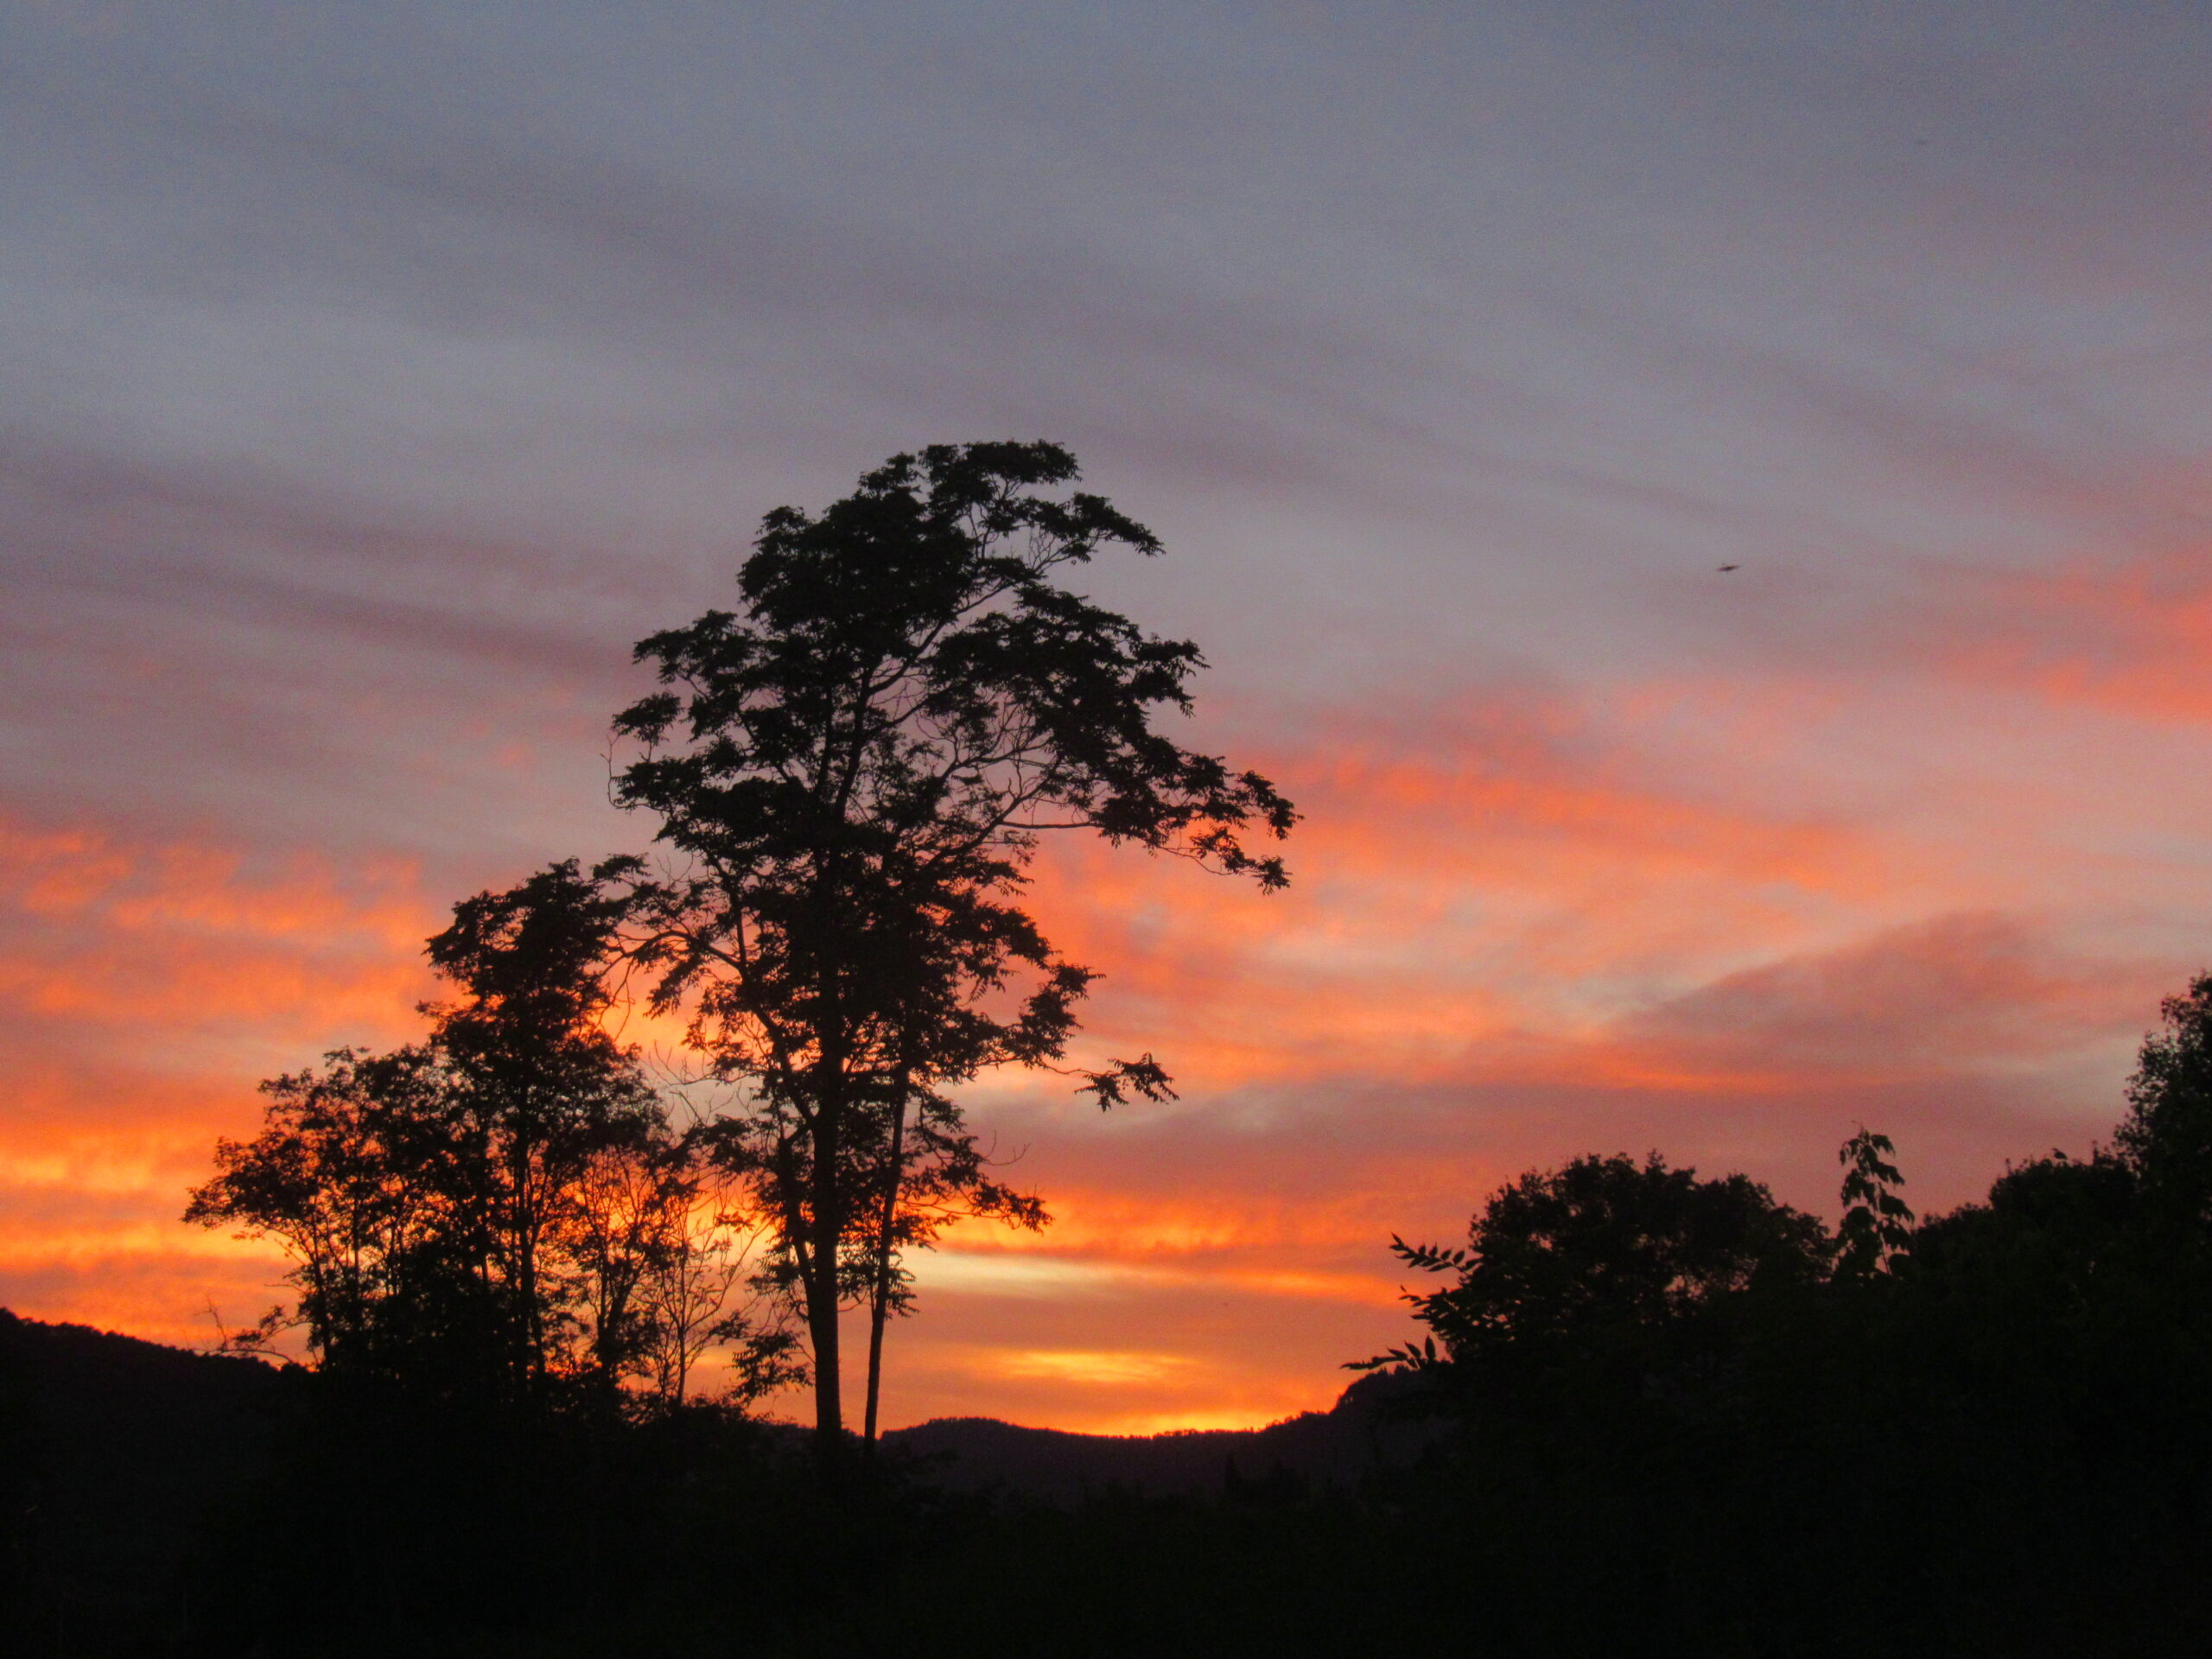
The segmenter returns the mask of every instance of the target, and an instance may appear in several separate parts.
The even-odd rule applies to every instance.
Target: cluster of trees
[[[1656,1155],[1591,1154],[1509,1182],[1475,1211],[1464,1246],[1395,1245],[1427,1282],[1408,1294],[1420,1338],[1357,1366],[1382,1416],[1422,1427],[1426,1454],[1333,1491],[1231,1478],[1217,1502],[1146,1500],[1106,1491],[1065,1512],[990,1515],[914,1546],[843,1640],[923,1656],[965,1652],[973,1639],[906,1617],[927,1586],[989,1573],[997,1629],[1029,1633],[1007,1650],[1084,1654],[1449,1652],[1535,1659],[1570,1653],[1766,1659],[1770,1656],[2196,1656],[2212,1649],[2212,976],[2164,1003],[2111,1146],[2010,1166],[1980,1202],[1916,1219],[1888,1140],[1863,1128],[1842,1147],[1842,1222],[1834,1230],[1740,1173],[1706,1178]]]
[[[1112,1656],[1393,1649],[1547,1656],[2187,1655],[2212,1643],[2212,975],[2164,1003],[2110,1146],[2010,1166],[1980,1202],[1916,1219],[1889,1141],[1864,1129],[1842,1147],[1843,1217],[1834,1230],[1739,1173],[1708,1177],[1651,1156],[1592,1155],[1521,1176],[1481,1204],[1462,1246],[1396,1245],[1428,1282],[1410,1295],[1421,1338],[1372,1362],[1332,1418],[1405,1452],[1335,1487],[1228,1467],[1218,1496],[1148,1497],[1105,1487],[1070,1505],[947,1497],[920,1467],[841,1488],[741,1417],[694,1408],[620,1420],[571,1413],[534,1438],[503,1443],[440,1408],[364,1435],[358,1416],[307,1410],[289,1465],[247,1498],[196,1587],[219,1644],[248,1631],[273,1651],[505,1651],[601,1654],[672,1643],[761,1655],[1036,1653]],[[439,1010],[425,1058],[458,1124],[474,1124],[463,1096],[497,1043],[455,1034],[467,1019],[523,1018],[524,917],[601,915],[607,891],[560,870],[536,879],[542,905],[474,900],[439,950],[466,994]],[[602,1255],[575,1222],[549,1222],[543,1271],[566,1285],[544,1374],[604,1388],[593,1345]],[[302,1306],[404,1298],[407,1248],[378,1243],[358,1258],[324,1246]],[[606,1109],[562,1122],[634,1123],[619,1049],[575,1064]],[[470,1297],[511,1298],[520,1258],[512,1245],[472,1234]],[[420,1342],[426,1320],[395,1304],[367,1318],[310,1312],[363,1344]],[[217,1187],[283,1173],[271,1144],[228,1149]],[[532,1338],[510,1320],[505,1388],[532,1387]],[[389,1090],[323,1075],[344,1121]],[[474,976],[463,936],[493,942],[502,991]],[[512,1126],[485,1131],[486,1147],[551,1140]],[[545,1004],[543,1017],[575,1033],[592,1022]],[[508,1166],[580,1167],[544,1149]],[[593,1128],[575,1145],[639,1145]],[[305,1112],[314,1085],[274,1085]],[[729,1567],[730,1537],[747,1539],[741,1578]]]
[[[1153,533],[1072,484],[1074,458],[1045,442],[937,447],[892,459],[822,514],[772,512],[738,577],[741,604],[640,643],[661,688],[620,715],[615,799],[656,819],[655,855],[553,866],[512,890],[466,901],[429,952],[460,997],[431,1007],[429,1040],[389,1055],[333,1054],[321,1069],[275,1080],[262,1135],[223,1146],[190,1216],[278,1240],[291,1255],[297,1299],[244,1336],[252,1344],[298,1324],[321,1368],[493,1402],[681,1400],[703,1348],[731,1346],[743,1396],[808,1375],[824,1469],[844,1456],[842,1316],[868,1314],[865,1444],[875,1443],[886,1324],[912,1301],[905,1255],[963,1214],[1043,1225],[1043,1204],[996,1179],[952,1092],[988,1068],[1065,1069],[1103,1106],[1172,1091],[1153,1057],[1069,1067],[1065,1053],[1093,972],[1062,957],[1020,901],[1043,836],[1082,830],[1280,888],[1283,864],[1247,843],[1287,835],[1297,815],[1266,778],[1179,746],[1156,728],[1162,711],[1188,713],[1197,647],[1151,635],[1065,586],[1102,548],[1159,552]],[[723,1090],[716,1112],[680,1127],[607,1025],[616,986],[681,1023],[697,1075]],[[762,1243],[748,1274],[740,1241]]]
[[[230,1346],[266,1351],[296,1327],[319,1368],[481,1408],[608,1408],[634,1398],[665,1408],[683,1404],[695,1366],[710,1345],[730,1351],[740,1404],[798,1376],[795,1334],[743,1282],[760,1226],[702,1123],[674,1124],[666,1099],[605,1027],[623,901],[569,862],[541,872],[512,891],[466,900],[428,952],[460,997],[424,1007],[433,1024],[426,1041],[384,1054],[333,1052],[321,1067],[270,1080],[264,1127],[253,1141],[218,1142],[215,1176],[193,1194],[186,1218],[276,1239],[289,1253],[296,1298],[232,1338]]]
[[[2208,976],[2163,1004],[2163,1024],[2145,1043],[2113,1143],[2078,1157],[2057,1151],[2009,1167],[1981,1201],[1916,1224],[1886,1138],[1863,1130],[1843,1147],[1843,1223],[1834,1233],[1740,1174],[1706,1180],[1658,1157],[1591,1156],[1511,1182],[1476,1212],[1464,1248],[1394,1244],[1402,1260],[1441,1282],[1408,1295],[1425,1337],[1373,1362],[1414,1385],[1413,1404],[1452,1429],[1435,1467],[1408,1484],[1428,1541],[1459,1552],[1487,1633],[1501,1650],[1817,1653],[1872,1647],[1928,1653],[2201,1652],[2212,1638],[2212,982]]]

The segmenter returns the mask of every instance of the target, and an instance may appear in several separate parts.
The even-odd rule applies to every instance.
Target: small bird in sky
[[[1723,563],[1719,568],[1719,571],[1723,574],[1733,572],[1739,569],[1739,566],[1734,563]]]

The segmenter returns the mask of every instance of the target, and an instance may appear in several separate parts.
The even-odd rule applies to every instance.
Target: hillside
[[[344,1599],[354,1578],[285,1580],[344,1541],[326,1531],[334,1517],[355,1513],[367,1531],[346,1548],[363,1560],[409,1558],[397,1534],[368,1538],[394,1501],[409,1515],[409,1536],[438,1538],[476,1512],[450,1491],[406,1497],[408,1475],[355,1488],[296,1466],[308,1409],[308,1377],[248,1359],[206,1356],[77,1325],[47,1324],[0,1310],[0,1628],[31,1633],[39,1651],[90,1653],[226,1651],[232,1620],[270,1584],[285,1582],[310,1605]],[[1355,1383],[1333,1407],[1259,1429],[1113,1437],[1027,1427],[987,1419],[939,1420],[887,1435],[891,1463],[923,1484],[1014,1501],[1060,1506],[1108,1492],[1264,1503],[1356,1484],[1368,1470],[1418,1457],[1426,1433],[1382,1409],[1401,1380],[1375,1377]],[[772,1493],[805,1437],[798,1425],[778,1425],[744,1446],[681,1428],[638,1443],[638,1463],[569,1517],[616,1514],[642,1503],[641,1516],[692,1499],[690,1482],[732,1482],[709,1508],[785,1502]],[[415,1583],[429,1610],[483,1593],[472,1566],[457,1586]],[[612,1534],[593,1543],[585,1522],[584,1556],[611,1562]]]
[[[992,1491],[1064,1503],[1109,1488],[1150,1495],[1285,1496],[1319,1487],[1351,1485],[1374,1467],[1406,1463],[1417,1457],[1432,1431],[1391,1417],[1382,1408],[1402,1380],[1377,1375],[1355,1382],[1327,1412],[1312,1412],[1259,1429],[1170,1433],[1144,1437],[1104,1436],[1020,1427],[987,1418],[939,1419],[886,1434],[886,1445],[907,1459],[918,1476],[957,1491]]]
[[[73,1630],[73,1643],[97,1649],[101,1628],[135,1629],[189,1618],[187,1573],[215,1523],[267,1464],[288,1392],[275,1369],[249,1359],[204,1356],[73,1325],[48,1325],[0,1309],[0,1491],[6,1497],[8,1590],[37,1599],[36,1618]]]

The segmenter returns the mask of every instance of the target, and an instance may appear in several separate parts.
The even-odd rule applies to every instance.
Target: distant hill
[[[59,1618],[75,1647],[98,1650],[100,1628],[161,1626],[188,1617],[187,1579],[215,1520],[266,1465],[284,1408],[285,1384],[276,1369],[251,1359],[205,1356],[77,1325],[28,1320],[0,1308],[0,1501],[4,1501],[5,1590],[41,1604],[32,1611],[41,1624]]]
[[[36,1651],[82,1653],[223,1649],[216,1603],[235,1604],[245,1586],[226,1583],[236,1541],[298,1522],[278,1493],[308,1412],[307,1377],[246,1358],[207,1356],[73,1325],[41,1323],[0,1309],[0,1652],[14,1651],[7,1633],[35,1632]],[[1403,1379],[1374,1376],[1353,1384],[1333,1407],[1259,1429],[1115,1438],[1023,1427],[988,1419],[940,1420],[887,1435],[887,1449],[919,1479],[955,1491],[1062,1504],[1110,1491],[1263,1501],[1355,1484],[1370,1470],[1416,1459],[1430,1432],[1386,1410]],[[772,1425],[767,1440],[801,1450],[804,1430]]]
[[[1287,1496],[1319,1487],[1351,1485],[1374,1469],[1412,1462],[1433,1437],[1433,1429],[1395,1417],[1384,1408],[1406,1388],[1404,1379],[1378,1374],[1353,1383],[1328,1412],[1309,1412],[1266,1427],[1243,1431],[1185,1431],[1141,1437],[1095,1435],[1020,1427],[983,1418],[939,1419],[885,1434],[886,1447],[903,1455],[920,1476],[957,1491],[992,1491],[1065,1503],[1110,1489],[1151,1495]]]

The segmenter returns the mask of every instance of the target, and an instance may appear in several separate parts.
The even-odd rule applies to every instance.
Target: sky
[[[2137,1044],[2212,949],[2212,14],[2191,4],[1885,3],[816,4],[0,0],[0,1305],[199,1346],[277,1300],[280,1259],[179,1217],[218,1138],[253,1130],[258,1078],[421,1032],[422,945],[457,899],[558,858],[643,849],[653,826],[608,805],[609,717],[644,688],[631,643],[721,603],[764,512],[827,504],[887,454],[938,441],[1051,437],[1169,551],[1092,567],[1085,590],[1209,658],[1184,741],[1268,772],[1301,809],[1284,894],[1063,836],[1040,863],[1035,906],[1068,955],[1102,971],[1078,1056],[1157,1052],[1181,1098],[1103,1115],[1054,1078],[987,1077],[966,1094],[973,1122],[1057,1220],[1035,1237],[967,1227],[920,1265],[920,1311],[893,1335],[886,1422],[965,1414],[1106,1433],[1255,1424],[1330,1402],[1355,1361],[1410,1336],[1390,1236],[1452,1241],[1498,1183],[1587,1152],[1657,1150],[1834,1217],[1836,1147],[1862,1122],[1891,1135],[1921,1211],[1970,1201],[2012,1160],[2109,1134]]]

